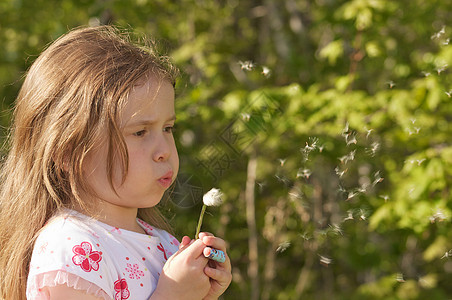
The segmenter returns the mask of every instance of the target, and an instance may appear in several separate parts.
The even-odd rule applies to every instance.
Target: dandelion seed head
[[[203,197],[203,203],[207,206],[217,206],[221,205],[223,200],[222,201],[223,194],[220,190],[216,188],[213,188],[207,192]]]

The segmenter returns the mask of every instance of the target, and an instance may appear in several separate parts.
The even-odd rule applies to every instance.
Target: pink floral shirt
[[[27,299],[48,299],[48,295],[41,289],[48,287],[64,284],[73,288],[83,290],[100,298],[117,300],[126,299],[134,300],[147,299],[151,296],[156,287],[163,266],[169,257],[178,250],[179,242],[171,235],[165,231],[156,228],[139,219],[137,221],[147,234],[142,234],[110,226],[81,214],[73,211],[69,211],[51,219],[44,227],[36,241],[34,246],[27,283]]]

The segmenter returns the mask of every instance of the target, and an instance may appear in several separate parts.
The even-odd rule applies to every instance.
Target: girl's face
[[[87,181],[91,186],[100,199],[91,200],[103,200],[104,209],[136,208],[152,207],[159,203],[165,191],[174,181],[178,172],[179,162],[172,131],[175,121],[174,98],[174,90],[171,84],[166,80],[159,80],[155,77],[152,77],[143,84],[138,85],[133,88],[126,104],[120,116],[119,122],[127,146],[129,158],[128,172],[123,183],[120,163],[117,159],[113,163],[113,185],[117,193],[112,189],[108,180],[106,163],[107,147],[104,142],[94,151],[89,154],[84,165],[84,170]]]

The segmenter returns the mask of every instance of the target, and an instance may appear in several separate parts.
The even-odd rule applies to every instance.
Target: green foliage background
[[[177,86],[178,131],[176,135],[181,159],[180,177],[170,201],[163,205],[178,235],[194,235],[202,194],[215,185],[225,192],[225,205],[210,210],[202,227],[228,240],[234,279],[223,299],[448,299],[452,293],[450,282],[452,271],[451,192],[452,154],[450,121],[452,117],[451,38],[452,2],[444,0],[337,0],[255,0],[249,1],[221,0],[0,0],[0,71],[1,127],[8,128],[13,102],[27,68],[48,43],[71,28],[82,25],[113,24],[156,38],[184,73]]]

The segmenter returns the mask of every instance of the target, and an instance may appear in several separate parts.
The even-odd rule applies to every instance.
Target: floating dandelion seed
[[[278,161],[279,159],[280,165],[280,166],[284,166],[284,165],[286,161],[286,159],[279,158]]]
[[[299,169],[297,173],[297,178],[302,177],[306,179],[310,179],[309,178],[312,174],[312,172],[308,169]]]
[[[207,206],[217,206],[221,205],[222,201],[222,197],[223,195],[222,193],[219,189],[213,188],[207,192],[203,197],[203,205],[201,213],[199,219],[196,231],[195,238],[198,239],[203,219],[204,214]]]
[[[353,212],[350,210],[346,213],[348,213],[347,218],[346,216],[343,220],[343,222],[350,220],[354,220]]]
[[[347,162],[354,160],[356,151],[356,149],[352,151],[348,154],[339,158],[338,159],[342,162],[340,163],[347,164]]]
[[[338,235],[343,235],[343,232],[340,226],[336,224],[329,224],[329,228],[330,227],[333,234]]]
[[[266,78],[270,77],[271,73],[271,71],[268,67],[264,66],[262,66],[262,73]]]
[[[374,175],[374,180],[372,184],[374,186],[379,183],[383,181],[385,179],[380,176],[380,171],[377,171]]]
[[[349,191],[346,201],[347,201],[353,198],[357,195],[358,195],[358,193],[354,191],[350,192]]]
[[[366,134],[366,139],[370,138],[369,137],[369,136],[373,130],[374,129],[369,129],[365,128]]]
[[[301,238],[302,238],[307,241],[311,239],[312,239],[312,235],[311,237],[307,232],[302,233],[304,234],[300,234]]]
[[[335,169],[336,174],[340,177],[338,178],[340,178],[347,172],[348,168],[344,170],[342,170],[337,166]]]
[[[257,182],[259,189],[260,192],[262,192],[266,184],[265,182]]]
[[[416,161],[418,165],[419,166],[427,159],[423,158],[425,159],[417,159]]]
[[[402,283],[406,282],[405,281],[405,280],[402,273],[398,273],[396,276],[396,281]]]
[[[367,213],[362,209],[360,209],[360,214],[359,218],[363,221],[366,221],[367,219]]]
[[[356,134],[351,134],[347,136],[346,137],[346,142],[347,146],[351,145],[352,144],[357,144]],[[350,139],[347,138],[351,137],[350,138]]]
[[[333,260],[330,258],[320,255],[319,254],[320,259],[320,263],[325,266],[327,267],[331,264]]]
[[[279,174],[275,175],[276,179],[286,185],[289,185],[290,181],[288,178],[282,175],[277,175]]]
[[[304,148],[300,149],[300,150],[303,155],[305,161],[308,161],[310,152],[314,151],[317,147],[317,145],[319,141],[319,139],[314,137],[315,138],[309,137],[309,142],[306,142],[306,144]]]
[[[242,120],[243,120],[247,122],[249,121],[251,116],[249,115],[251,114],[245,113],[241,113]]]
[[[442,44],[445,46],[449,45],[450,41],[450,38],[448,38],[444,41],[443,42]]]
[[[291,200],[300,199],[302,199],[302,195],[298,192],[289,192],[288,194]]]
[[[285,241],[285,242],[280,243],[277,248],[276,251],[277,252],[281,253],[285,251],[290,247],[291,243],[289,241]]]
[[[391,90],[394,86],[396,86],[395,82],[391,81],[390,81],[386,83],[388,84],[388,85]]]
[[[441,258],[441,259],[446,258],[452,257],[452,250],[450,250],[446,252],[445,253]]]
[[[255,68],[255,64],[251,61],[239,61],[240,66],[241,64],[241,69],[243,70],[250,71],[254,69]]]
[[[370,148],[366,149],[366,153],[373,157],[374,156],[375,156],[380,147],[380,144],[377,142],[373,142],[375,143],[372,143]]]
[[[422,74],[426,77],[428,77],[432,74],[430,72],[422,71]]]
[[[416,118],[410,118],[411,123],[414,125],[416,121]]]
[[[444,65],[437,68],[436,70],[438,75],[439,75],[444,71],[447,69],[448,65],[449,64],[444,64]]]
[[[441,209],[437,209],[437,210],[433,215],[429,217],[429,219],[432,224],[438,222],[442,222],[448,219],[447,218],[447,217]]]
[[[386,202],[389,200],[389,196],[387,195],[380,195],[380,197],[384,199],[385,203]]]
[[[419,133],[421,129],[420,127],[416,127],[412,128],[415,130],[413,132],[410,128],[406,128],[406,130],[410,136],[414,134],[419,134]]]
[[[341,135],[345,137],[347,134],[348,136],[349,130],[349,124],[350,123],[346,122],[345,126],[342,131]]]
[[[452,96],[452,89],[450,90],[445,92],[445,94],[449,97],[447,98],[451,98]]]
[[[369,185],[368,183],[363,183],[357,190],[358,193],[366,193],[367,189],[368,189]]]
[[[445,26],[443,26],[440,31],[437,31],[439,32],[433,34],[431,37],[432,41],[434,39],[440,39],[445,33]]]

